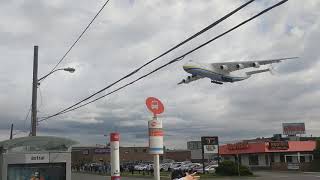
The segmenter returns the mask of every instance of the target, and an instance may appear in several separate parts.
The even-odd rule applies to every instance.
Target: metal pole
[[[201,140],[202,152],[202,164],[203,168],[202,166],[203,172],[204,175],[205,173],[205,167],[204,154],[204,145],[202,141]]]
[[[10,140],[13,139],[13,124],[11,124],[10,138]]]
[[[159,154],[155,154],[154,157],[154,179],[156,180],[160,180],[160,167]]]
[[[32,106],[31,123],[31,136],[36,136],[37,117],[37,94],[38,76],[38,46],[34,46],[34,55],[33,72],[33,77],[32,94]]]
[[[240,167],[239,154],[237,154],[237,164],[238,172],[238,176],[240,176]]]

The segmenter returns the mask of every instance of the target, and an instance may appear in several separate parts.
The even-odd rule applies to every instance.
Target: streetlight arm
[[[44,76],[39,79],[38,78],[38,83],[40,83],[40,81],[44,80],[46,78],[50,75],[57,71],[62,70],[67,71],[71,73],[72,73],[76,70],[73,68],[67,67],[69,68],[62,68],[56,69],[53,71]]]

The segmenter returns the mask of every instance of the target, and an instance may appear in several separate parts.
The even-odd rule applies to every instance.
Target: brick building
[[[110,162],[110,151],[109,147],[105,148],[106,147],[96,147],[92,146],[94,147],[73,147],[72,150],[72,163],[75,164],[79,164],[97,162]],[[120,147],[120,159],[121,163],[144,162],[152,162],[153,160],[153,156],[148,153],[148,147]],[[191,159],[191,155],[190,151],[186,150],[166,150],[163,155],[160,155],[160,160],[167,159],[171,159],[175,161],[184,161],[189,160]]]

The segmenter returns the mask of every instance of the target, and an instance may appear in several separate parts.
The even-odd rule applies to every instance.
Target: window
[[[138,152],[138,150],[136,149],[134,149],[134,152]]]
[[[287,163],[292,163],[293,161],[293,160],[292,156],[288,156],[286,157]]]
[[[275,159],[274,154],[271,154],[270,159],[271,163],[274,163],[275,161]]]
[[[280,162],[284,163],[285,161],[285,159],[283,154],[281,154],[280,157]]]
[[[66,180],[66,164],[64,163],[53,163],[47,164],[49,163],[45,163],[41,164],[20,164],[8,165],[8,180],[25,179],[30,179],[37,171],[40,176],[40,179],[47,179],[62,180]]]
[[[147,149],[143,149],[143,152],[147,152]]]
[[[249,157],[249,165],[259,165],[259,160],[258,155],[254,154],[250,154]]]
[[[265,162],[268,167],[269,164],[269,155],[265,155]]]
[[[300,156],[300,162],[303,163],[305,162],[305,156]]]

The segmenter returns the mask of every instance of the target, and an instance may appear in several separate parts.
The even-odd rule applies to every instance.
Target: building
[[[110,162],[110,147],[104,147],[88,146],[86,147],[72,147],[72,163],[75,165],[86,164],[84,163],[102,162],[106,163]],[[153,155],[148,153],[148,147],[120,147],[120,159],[121,163],[130,163],[149,162],[153,162]],[[191,156],[190,151],[186,150],[165,150],[163,155],[160,155],[160,160],[169,159],[176,161],[183,161],[190,160]]]
[[[40,179],[47,177],[54,177],[54,179],[60,179],[71,180],[71,146],[77,142],[68,139],[57,137],[35,136],[31,136],[29,137],[22,137],[4,141],[0,142],[0,180],[25,179],[32,179],[31,177],[36,175],[36,174],[40,175]]]
[[[295,169],[306,170],[310,167],[313,160],[313,152],[316,147],[316,141],[311,140],[305,141],[279,141],[261,140],[259,141],[245,141],[233,144],[229,144],[223,145],[219,147],[219,153],[223,160],[229,160],[234,161],[254,169],[273,169],[282,170]]]

